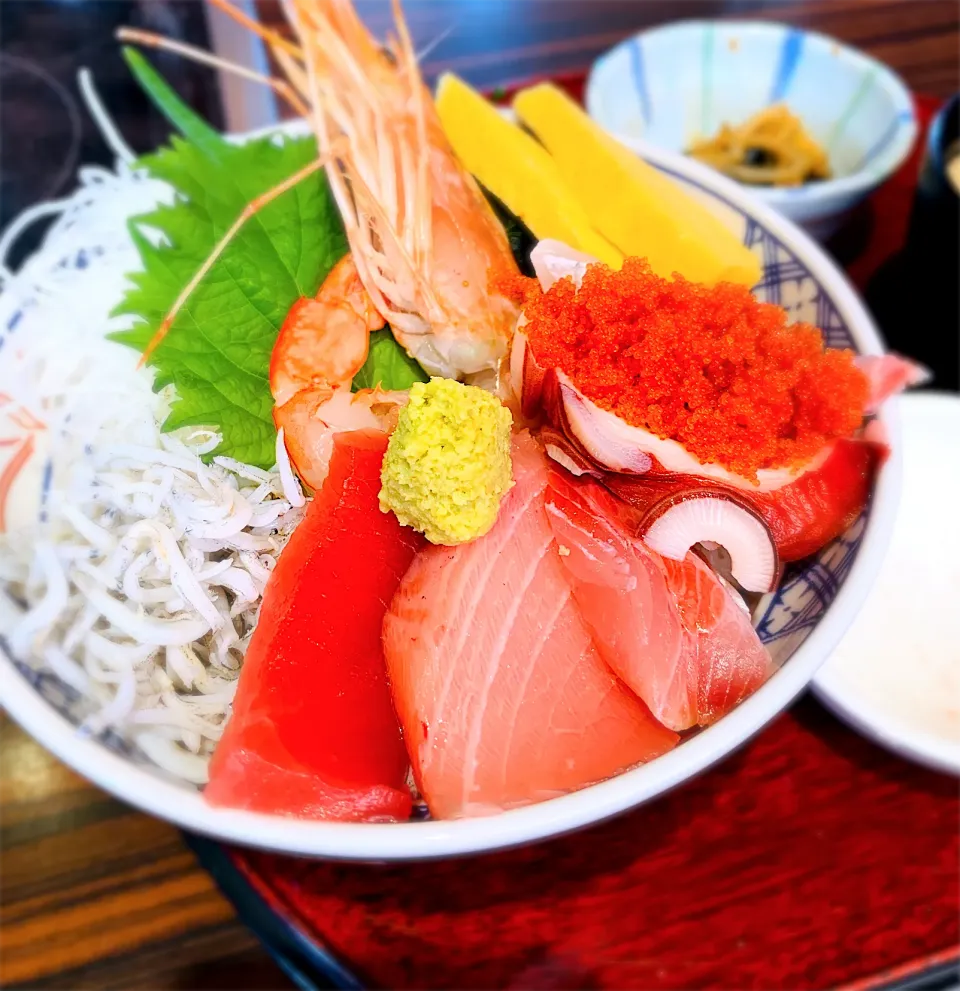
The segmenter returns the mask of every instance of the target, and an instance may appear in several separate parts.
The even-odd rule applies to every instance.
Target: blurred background
[[[410,0],[404,5],[415,42],[423,52],[424,75],[431,79],[443,68],[452,68],[475,86],[491,88],[536,75],[586,72],[597,56],[623,38],[643,28],[681,18],[752,17],[812,27],[865,50],[896,68],[913,91],[945,99],[958,89],[956,0],[587,0]],[[69,190],[78,162],[109,162],[109,153],[79,101],[76,80],[78,68],[89,66],[109,110],[134,151],[153,149],[169,130],[130,78],[112,34],[121,25],[140,27],[204,47],[255,68],[268,65],[262,44],[201,0],[1,0],[0,108],[4,134],[0,164],[0,229],[23,207]],[[181,94],[212,123],[240,132],[278,119],[273,93],[256,84],[224,77],[169,53],[153,52],[150,57]],[[359,0],[357,6],[373,29],[383,34],[390,22],[389,0]],[[244,0],[236,5],[272,25],[284,24],[279,0]]]
[[[199,870],[176,829],[132,811],[74,776],[0,715],[3,887],[1,985],[27,988],[220,988],[293,986],[235,916],[208,876]],[[888,63],[931,108],[943,103],[960,89],[960,4],[953,0],[405,0],[404,6],[428,81],[449,67],[475,85],[490,90],[533,77],[583,75],[597,56],[637,30],[682,18],[740,17],[773,20],[822,31]],[[69,193],[80,164],[113,162],[80,99],[75,76],[81,67],[91,68],[103,103],[135,152],[151,151],[167,137],[169,129],[132,81],[112,34],[121,24],[139,27],[203,47],[250,66],[267,68],[267,57],[260,43],[201,0],[0,0],[0,231],[25,207]],[[890,342],[916,355],[919,330],[926,327],[940,388],[956,388],[957,320],[912,308],[892,253],[870,285],[858,260],[895,206],[904,230],[924,152],[921,147],[906,167],[912,181],[854,221],[828,246],[863,289]],[[188,102],[217,127],[242,132],[277,120],[278,110],[272,92],[159,51],[148,56]],[[361,14],[380,35],[390,23],[389,0],[356,0]],[[273,25],[284,21],[278,0],[238,0],[237,6]],[[44,229],[39,223],[19,242],[12,266],[36,246]],[[948,271],[944,305],[956,304],[957,271]],[[936,246],[922,264],[937,265]],[[955,247],[957,228],[945,228]]]

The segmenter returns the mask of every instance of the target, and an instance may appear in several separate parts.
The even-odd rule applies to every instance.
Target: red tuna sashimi
[[[713,572],[692,553],[684,562],[667,561],[632,536],[628,508],[594,481],[573,479],[556,469],[552,474],[546,497],[547,516],[559,543],[577,604],[602,656],[629,687],[645,701],[656,718],[671,729],[680,730],[714,721],[764,682],[769,670],[769,659],[746,615]]]
[[[843,533],[853,524],[866,504],[878,464],[884,455],[883,447],[869,441],[853,439],[837,440],[823,464],[802,474],[794,481],[776,490],[752,495],[751,501],[770,529],[782,562],[800,560],[812,554]]]
[[[601,659],[575,604],[542,503],[549,472],[545,456],[527,433],[514,438],[513,458],[515,485],[502,504],[496,525],[484,538],[458,547],[429,547],[420,553],[404,578],[384,621],[384,646],[394,697],[420,790],[434,816],[449,817],[489,813],[565,794],[671,750],[679,738],[653,720],[643,703],[625,688]]]
[[[353,820],[404,820],[410,815],[412,801],[405,783],[409,765],[389,689],[381,642],[381,628],[386,607],[421,543],[419,536],[379,509],[380,469],[388,437],[374,432],[338,433],[327,477],[280,556],[264,595],[259,621],[245,659],[230,720],[213,757],[205,797],[212,804],[310,818]]]

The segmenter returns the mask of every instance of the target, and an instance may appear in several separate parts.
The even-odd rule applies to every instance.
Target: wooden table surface
[[[240,923],[205,873],[199,870],[176,829],[138,813],[80,779],[31,740],[5,716],[0,716],[0,986],[26,988],[288,988],[293,986]],[[680,17],[723,16],[775,19],[818,29],[862,48],[896,68],[914,90],[945,98],[960,88],[960,5],[954,0],[806,0],[791,2],[728,0],[411,0],[406,4],[415,39],[420,45],[452,29],[424,60],[428,76],[450,66],[478,85],[490,86],[529,75],[585,70],[597,54],[638,28]],[[387,5],[379,0],[360,0],[361,12],[378,28],[387,24]],[[276,20],[276,4],[259,0],[262,17]]]

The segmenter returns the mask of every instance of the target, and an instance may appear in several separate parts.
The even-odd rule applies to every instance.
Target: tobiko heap
[[[642,259],[627,259],[618,273],[559,242],[541,241],[530,255],[538,280],[516,278],[506,287],[523,305],[511,356],[510,375],[522,417],[536,424],[547,452],[574,474],[594,476],[637,512],[635,534],[663,556],[680,562],[695,543],[722,544],[731,558],[733,576],[745,590],[770,592],[776,585],[781,563],[812,554],[851,525],[865,504],[874,474],[887,449],[876,431],[862,431],[864,420],[890,392],[923,380],[925,369],[894,355],[857,357],[851,351],[825,348],[821,332],[808,324],[787,325],[784,309],[755,300],[745,288],[729,284],[706,285],[657,277]]]
[[[645,259],[627,258],[619,272],[599,264],[589,266],[578,289],[570,279],[560,279],[545,293],[534,279],[520,282],[527,340],[539,365],[564,371],[587,397],[631,424],[679,442],[701,462],[718,464],[746,478],[755,479],[758,468],[800,467],[832,440],[849,435],[862,421],[868,396],[868,381],[849,350],[824,349],[821,331],[807,323],[788,326],[783,308],[757,301],[746,287],[724,282],[713,286],[655,276]]]

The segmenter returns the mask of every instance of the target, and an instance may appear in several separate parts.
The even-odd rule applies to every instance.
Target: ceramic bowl
[[[766,684],[715,725],[689,736],[671,753],[604,782],[560,798],[483,818],[391,824],[355,824],[299,821],[289,818],[209,807],[195,788],[164,776],[114,731],[95,737],[78,733],[81,708],[77,694],[52,672],[5,653],[0,658],[0,697],[11,716],[48,749],[89,780],[134,806],[189,830],[225,841],[305,856],[378,862],[453,856],[519,845],[583,827],[643,803],[697,775],[739,747],[781,712],[807,685],[857,613],[884,553],[896,511],[900,467],[895,417],[890,409],[882,414],[893,443],[892,454],[880,471],[868,511],[842,536],[810,560],[789,570],[779,590],[761,604],[755,623],[778,668]],[[784,306],[793,320],[811,322],[823,328],[828,344],[879,354],[882,344],[867,312],[842,273],[815,243],[795,226],[718,173],[680,155],[652,149],[648,159],[705,204],[762,260],[764,275],[756,291],[761,298]],[[77,264],[76,240],[64,249],[64,264]],[[7,328],[0,327],[0,345]]]
[[[759,198],[821,239],[833,232],[852,208],[895,171],[909,154],[918,130],[911,96],[900,78],[880,62],[827,36],[775,23],[689,20],[642,32],[616,46],[596,61],[586,82],[585,101],[589,114],[605,128],[641,151],[647,145],[682,153],[695,138],[714,136],[722,123],[738,124],[772,103],[786,103],[827,151],[835,177],[797,187],[747,187]]]

